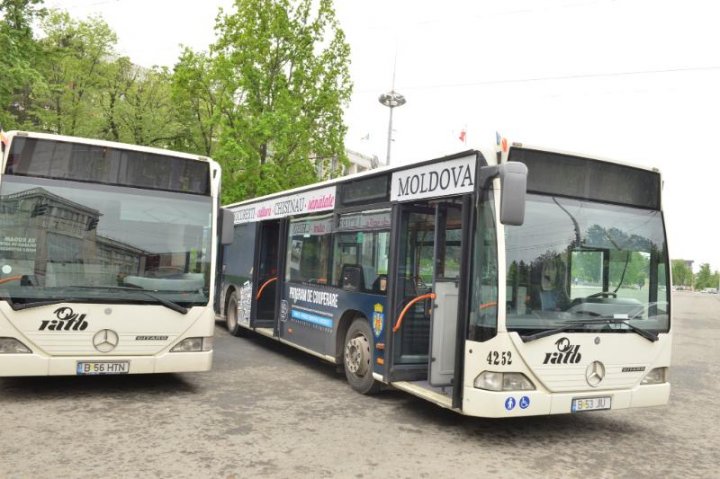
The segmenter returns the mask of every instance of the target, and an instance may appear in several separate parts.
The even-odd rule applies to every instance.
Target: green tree
[[[692,270],[684,260],[672,260],[672,274],[673,284],[677,286],[692,286],[693,282],[693,275]]]
[[[179,134],[175,141],[173,148],[213,157],[219,128],[219,116],[218,99],[224,96],[223,83],[216,80],[211,71],[214,67],[213,62],[207,54],[194,52],[186,47],[175,67],[172,77],[172,98],[175,109],[176,118],[180,126]]]
[[[37,93],[38,99],[34,113],[42,130],[63,134],[85,136],[96,136],[102,128],[103,118],[100,102],[100,90],[107,74],[109,59],[114,55],[117,38],[115,34],[101,18],[91,18],[82,22],[72,19],[67,12],[51,11],[44,20],[42,26],[45,36],[40,42],[44,55],[40,68],[47,84],[46,91]]]
[[[350,51],[343,32],[338,26],[331,0],[236,0],[234,11],[229,14],[220,13],[216,26],[218,40],[211,48],[212,67],[210,73],[216,82],[213,91],[219,94],[216,103],[218,120],[220,128],[213,156],[223,164],[223,195],[226,202],[260,195],[313,182],[318,179],[318,163],[327,171],[333,157],[346,164],[343,140],[346,130],[343,120],[343,107],[349,99],[352,89],[348,68]]]
[[[180,126],[174,119],[174,110],[172,102],[171,75],[167,69],[157,67],[150,69],[136,67],[135,79],[124,94],[123,106],[118,113],[118,118],[125,134],[120,136],[122,141],[140,145],[163,147],[168,147],[173,144],[180,130]]]
[[[0,52],[2,52],[2,65],[0,65],[0,124],[6,129],[28,127],[30,119],[29,114],[33,97],[31,93],[43,83],[43,78],[36,68],[39,54],[39,49],[33,33],[32,26],[33,22],[43,17],[45,10],[41,8],[42,0],[0,0]]]
[[[102,111],[103,120],[100,131],[101,138],[113,141],[122,141],[126,135],[123,132],[123,127],[121,116],[130,89],[136,81],[137,69],[127,57],[121,57],[107,64],[106,75],[100,90],[100,107]]]
[[[696,276],[695,283],[695,290],[701,290],[707,288],[718,288],[718,281],[720,277],[720,273],[716,271],[712,274],[709,263],[705,263],[700,266],[700,269]]]

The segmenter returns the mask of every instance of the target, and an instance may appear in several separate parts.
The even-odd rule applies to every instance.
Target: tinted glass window
[[[366,232],[340,233],[335,236],[334,277],[333,285],[347,289],[348,279],[348,270],[356,270],[353,274],[358,275],[352,290],[381,294],[385,294],[387,289],[387,271],[390,241],[389,231],[370,231]]]
[[[223,260],[225,267],[225,277],[231,282],[238,284],[242,284],[251,279],[254,260],[254,256],[253,251],[255,243],[256,223],[244,223],[246,224],[235,225],[233,243],[225,247],[224,251]]]
[[[661,212],[631,207],[596,203],[575,199],[527,195],[525,224],[506,228],[507,286],[507,329],[525,335],[561,326],[569,322],[594,318],[608,318],[629,321],[640,328],[664,333],[669,328],[669,294],[666,278],[667,251]],[[629,328],[618,326],[614,331],[627,332]]]
[[[660,174],[636,168],[584,158],[513,147],[510,153],[509,161],[523,162],[528,168],[527,191],[532,192],[568,196],[618,204],[625,204],[645,208],[660,209]]]
[[[351,182],[347,183],[342,186],[342,205],[367,202],[376,202],[387,201],[389,188],[388,185],[389,175],[383,175]]]
[[[12,143],[5,173],[9,174],[108,184],[206,195],[210,195],[209,172],[209,164],[205,162],[150,153],[101,146],[33,138],[15,137]]]
[[[325,215],[320,217],[313,217],[294,220],[290,223],[289,232],[287,267],[286,279],[290,281],[296,281],[323,284],[328,284],[330,274],[331,236],[333,221],[332,215]]]
[[[72,297],[74,301],[157,302],[159,297],[183,304],[207,304],[210,276],[212,202],[209,197],[90,184],[80,185],[73,182],[12,176],[5,176],[0,189],[0,222],[3,226],[0,242],[0,291],[17,303],[26,303]],[[142,292],[151,290],[152,296]]]
[[[477,227],[475,233],[472,278],[472,291],[470,319],[468,338],[475,341],[485,341],[494,337],[497,333],[498,270],[497,259],[497,231],[495,221],[495,211],[494,198],[491,190],[485,193],[485,197],[478,207],[477,218]]]

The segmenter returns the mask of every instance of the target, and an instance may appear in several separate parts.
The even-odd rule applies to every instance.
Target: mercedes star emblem
[[[108,329],[104,329],[97,332],[93,337],[92,341],[94,346],[98,351],[103,353],[107,353],[113,350],[117,345],[119,341],[119,337],[116,332]]]
[[[606,373],[604,365],[599,361],[594,361],[587,367],[586,372],[586,379],[588,384],[592,387],[597,387],[601,383],[604,378]]]

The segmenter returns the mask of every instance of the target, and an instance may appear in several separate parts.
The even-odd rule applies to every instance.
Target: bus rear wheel
[[[225,313],[226,313],[226,323],[228,331],[234,336],[244,336],[244,328],[239,325],[237,315],[238,304],[237,295],[235,291],[230,293],[228,300]]]
[[[345,338],[343,354],[343,364],[347,380],[351,387],[362,394],[372,394],[377,392],[381,389],[381,384],[374,380],[372,373],[372,352],[374,347],[372,334],[368,322],[365,318],[356,318],[352,323],[346,334]]]

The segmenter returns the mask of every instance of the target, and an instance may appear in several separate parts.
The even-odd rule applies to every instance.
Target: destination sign
[[[393,173],[391,191],[391,201],[409,201],[419,199],[468,193],[473,191],[475,183],[476,156],[472,155],[467,157],[435,163]]]
[[[332,186],[285,196],[279,197],[249,205],[241,205],[231,208],[234,214],[234,224],[240,224],[316,212],[328,211],[334,209],[336,197],[336,187]]]

